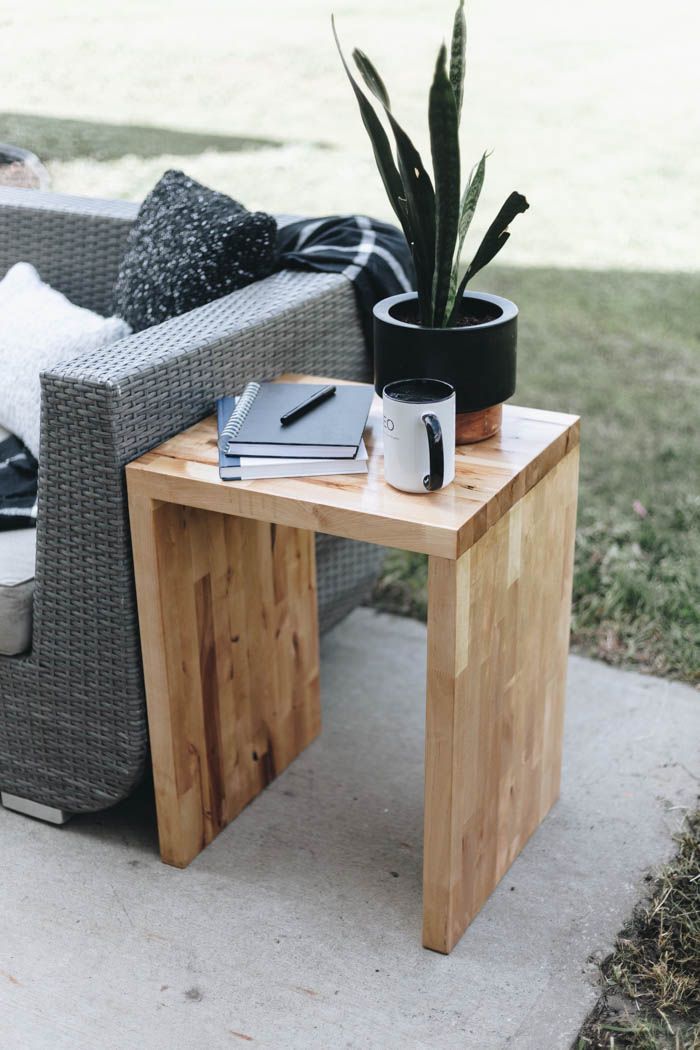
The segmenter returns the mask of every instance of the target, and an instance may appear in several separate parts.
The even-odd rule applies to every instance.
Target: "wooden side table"
[[[426,702],[423,945],[448,953],[558,797],[577,493],[579,418],[506,405],[502,432],[486,442],[458,449],[456,481],[442,492],[417,496],[397,492],[384,483],[381,447],[381,403],[377,398],[370,417],[369,474],[225,483],[218,478],[215,420],[207,419],[126,467],[161,853],[164,862],[184,867],[320,732],[319,657],[315,586],[314,533],[318,531],[429,554],[428,660]],[[319,377],[285,376],[288,380],[326,382]]]

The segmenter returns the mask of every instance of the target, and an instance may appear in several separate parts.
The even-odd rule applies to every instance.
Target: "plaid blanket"
[[[403,233],[392,225],[357,215],[278,220],[278,245],[281,266],[341,273],[353,283],[368,350],[372,350],[373,306],[387,296],[413,290],[414,286],[414,270],[410,250]]]
[[[0,439],[0,530],[36,526],[37,500],[37,462],[24,445],[13,434]]]

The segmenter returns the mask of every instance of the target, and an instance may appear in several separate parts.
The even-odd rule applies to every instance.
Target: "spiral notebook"
[[[373,396],[373,388],[369,385],[338,385],[335,395],[284,428],[280,422],[280,417],[317,391],[323,388],[324,384],[270,383],[248,383],[239,399],[224,398],[219,401],[219,450],[229,456],[283,457],[290,458],[348,459],[357,456]]]

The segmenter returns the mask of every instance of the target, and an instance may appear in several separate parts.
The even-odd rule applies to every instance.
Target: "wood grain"
[[[150,500],[131,488],[130,509],[161,856],[167,863],[184,867],[320,732],[319,661],[315,582],[315,550],[313,533]]]
[[[271,479],[231,483],[223,482],[218,477],[215,420],[211,417],[170,440],[128,467],[127,472],[149,475],[148,488],[152,498],[346,537],[453,559],[461,555],[579,443],[578,417],[504,405],[502,431],[484,443],[457,448],[455,482],[442,491],[421,495],[402,493],[385,484],[383,474],[381,401],[375,397],[366,438],[369,456],[369,475],[341,475],[317,478]],[[285,381],[328,382],[324,377],[285,376]]]
[[[443,953],[449,952],[555,801],[559,788],[577,495],[578,449],[574,450],[457,561],[432,556],[429,566],[428,656],[426,716],[423,945]]]

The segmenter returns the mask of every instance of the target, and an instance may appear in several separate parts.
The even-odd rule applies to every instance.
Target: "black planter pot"
[[[500,405],[515,393],[516,381],[517,306],[509,300],[491,294],[466,292],[464,296],[466,312],[473,316],[496,317],[481,323],[444,329],[423,327],[400,318],[410,316],[417,297],[415,293],[406,293],[384,299],[374,307],[375,389],[380,396],[386,384],[398,379],[431,378],[447,381],[455,387],[458,419],[458,442],[479,440],[494,433],[500,425]],[[475,420],[467,420],[467,414],[480,413],[475,437],[466,436]]]

